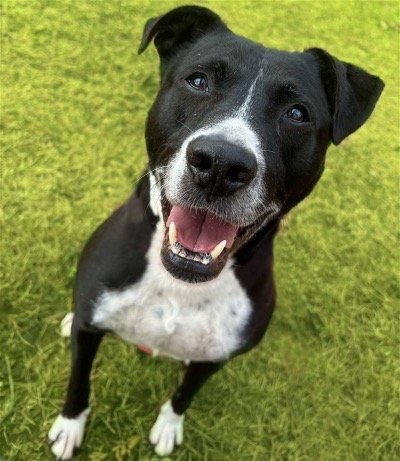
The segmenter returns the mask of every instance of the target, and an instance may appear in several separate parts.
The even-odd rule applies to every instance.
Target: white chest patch
[[[241,334],[249,318],[251,307],[249,299],[228,263],[216,280],[199,284],[191,284],[177,280],[168,273],[162,264],[160,257],[160,250],[164,233],[163,224],[159,222],[147,255],[148,266],[140,281],[121,291],[105,291],[96,303],[92,324],[112,331],[127,341],[156,349],[162,354],[181,360],[198,361],[219,361],[227,358],[240,346]]]

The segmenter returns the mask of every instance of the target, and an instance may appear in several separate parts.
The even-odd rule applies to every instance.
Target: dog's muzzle
[[[247,231],[257,225],[257,220],[243,226],[243,216],[227,212],[229,203],[251,185],[258,174],[258,164],[254,153],[248,150],[244,146],[230,142],[221,135],[205,136],[201,135],[190,141],[185,151],[186,187],[181,189],[181,200],[171,204],[164,193],[163,212],[166,229],[161,255],[165,267],[174,277],[191,282],[203,282],[215,278],[225,265],[230,254],[242,245],[249,233]],[[195,197],[198,207],[185,203],[185,199]],[[219,206],[216,212],[216,202]]]

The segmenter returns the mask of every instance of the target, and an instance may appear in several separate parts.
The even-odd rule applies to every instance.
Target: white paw
[[[71,313],[66,314],[62,321],[61,320],[60,328],[61,336],[66,338],[71,336],[71,328],[74,315],[71,311]]]
[[[151,430],[149,439],[152,444],[155,445],[155,452],[160,456],[166,456],[170,454],[176,445],[181,445],[183,441],[183,427],[184,415],[179,415],[174,412],[170,400],[162,406],[156,421]]]
[[[48,434],[49,443],[52,443],[51,449],[53,453],[57,458],[57,460],[68,460],[72,458],[74,448],[77,448],[81,445],[83,437],[85,425],[90,409],[88,408],[82,412],[74,419],[66,418],[60,414],[56,419]]]

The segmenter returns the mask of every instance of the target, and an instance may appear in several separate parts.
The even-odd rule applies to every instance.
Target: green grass
[[[329,153],[326,172],[313,194],[292,214],[287,227],[276,241],[276,276],[279,296],[277,312],[260,347],[232,362],[200,391],[187,415],[184,447],[176,451],[170,459],[222,461],[235,460],[312,460],[395,460],[400,456],[398,381],[399,348],[398,221],[399,88],[398,65],[398,2],[304,2],[200,2],[220,13],[234,31],[273,47],[296,50],[317,45],[382,77],[387,86],[372,118],[361,130]],[[53,459],[45,442],[47,432],[62,403],[69,369],[69,344],[58,335],[59,322],[70,307],[71,289],[78,254],[91,232],[128,194],[146,163],[143,129],[147,110],[157,90],[157,56],[153,47],[140,57],[135,54],[146,19],[165,11],[181,2],[54,1],[4,0],[1,4],[2,167],[0,365],[0,460],[19,461]],[[130,345],[110,337],[103,342],[93,375],[92,413],[83,449],[76,460],[155,460],[146,437],[161,405],[177,384],[181,370],[177,363],[139,358]]]

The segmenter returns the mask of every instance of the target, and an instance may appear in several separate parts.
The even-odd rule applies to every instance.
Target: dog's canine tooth
[[[176,227],[174,222],[171,222],[169,226],[169,242],[171,246],[175,246],[174,245],[177,241],[177,234]]]
[[[221,254],[225,247],[227,242],[225,239],[215,246],[215,247],[210,253],[212,259],[216,259]]]

